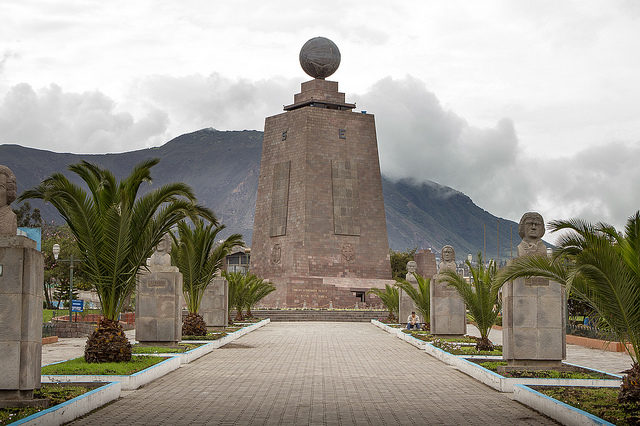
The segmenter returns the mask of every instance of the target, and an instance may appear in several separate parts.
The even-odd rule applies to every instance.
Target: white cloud
[[[150,108],[140,118],[136,119],[130,113],[117,111],[116,104],[112,99],[98,91],[79,93],[64,92],[61,87],[54,84],[36,91],[28,84],[22,83],[12,87],[0,102],[0,143],[13,143],[42,149],[59,150],[62,146],[66,151],[80,153],[96,153],[128,151],[150,144],[158,144],[165,141],[168,115],[159,109]]]

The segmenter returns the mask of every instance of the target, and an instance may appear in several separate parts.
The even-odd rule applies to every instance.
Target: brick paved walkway
[[[490,425],[551,424],[550,420],[431,357],[410,345],[367,323],[310,323],[272,323],[136,391],[130,392],[118,401],[75,422],[82,425],[149,424],[181,425],[186,424],[217,424],[234,425],[257,424],[345,424],[420,424],[477,424]]]

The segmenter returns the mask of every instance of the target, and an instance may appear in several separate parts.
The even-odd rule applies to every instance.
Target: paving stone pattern
[[[396,424],[512,424],[548,424],[552,421],[442,363],[370,324],[356,323],[271,323],[212,353],[167,375],[74,423],[84,425],[145,424],[217,424],[234,425],[257,424],[340,424],[344,425],[361,424],[375,425]]]

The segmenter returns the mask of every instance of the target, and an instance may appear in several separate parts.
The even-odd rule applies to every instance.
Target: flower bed
[[[227,333],[225,332],[210,332],[203,336],[191,335],[183,335],[182,337],[182,341],[184,342],[195,341],[210,341],[217,340],[227,335]]]
[[[34,397],[49,400],[49,408],[37,408],[33,407],[0,409],[0,425],[12,424],[19,425],[23,424],[44,425],[60,425],[71,421],[119,397],[121,388],[119,383],[59,383],[43,384],[40,390],[34,390]]]
[[[496,363],[502,361],[499,359],[467,359],[453,356],[458,359],[451,362],[451,364],[456,366],[459,370],[497,390],[510,393],[514,391],[515,384],[533,385],[566,386],[619,387],[621,383],[621,377],[569,363],[563,363],[567,366],[585,375],[574,374],[574,375],[543,371],[538,374],[528,372],[521,374],[516,374],[517,377],[502,375],[492,370],[481,365],[487,362],[491,363],[490,367],[497,367]]]
[[[640,405],[630,403],[622,404],[617,401],[619,389],[613,388],[571,387],[545,386],[531,386],[532,389],[542,394],[568,405],[591,414],[611,423],[618,425],[631,425],[640,423]]]
[[[188,351],[199,347],[204,344],[190,343],[182,343],[175,347],[165,346],[147,346],[136,344],[132,346],[132,353],[137,354],[168,354],[183,353]]]

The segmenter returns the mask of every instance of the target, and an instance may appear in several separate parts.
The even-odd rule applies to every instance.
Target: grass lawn
[[[136,345],[138,344],[132,346],[132,353],[137,354],[158,354],[179,353],[183,353],[188,351],[199,347],[204,344],[197,344],[181,343],[176,347],[154,346],[148,346]]]
[[[618,404],[617,399],[619,388],[613,388],[562,387],[534,386],[535,390],[572,406],[588,412],[601,418],[617,425],[636,425],[640,423],[640,405],[636,404]]]
[[[223,332],[218,332],[216,333],[208,333],[208,334],[204,336],[200,336],[190,335],[192,336],[184,335],[182,336],[182,340],[216,340],[221,338],[227,335],[227,333]]]
[[[43,384],[41,390],[34,390],[34,397],[38,399],[45,398],[49,400],[49,407],[62,403],[95,389],[95,387],[75,386],[63,386],[56,384]],[[22,408],[0,408],[0,425],[6,425],[45,409],[36,407],[26,407]]]
[[[618,378],[604,373],[593,372],[582,368],[580,371],[562,371],[550,370],[528,371],[514,371],[502,374],[505,377],[528,378],[547,378],[570,379],[616,379]],[[488,362],[478,362],[479,365],[492,371],[497,373],[497,366],[506,366],[508,362],[500,361],[490,361]]]
[[[152,356],[133,356],[130,362],[88,363],[81,357],[48,366],[42,367],[42,374],[69,375],[130,375],[140,371],[165,360],[167,358]]]

